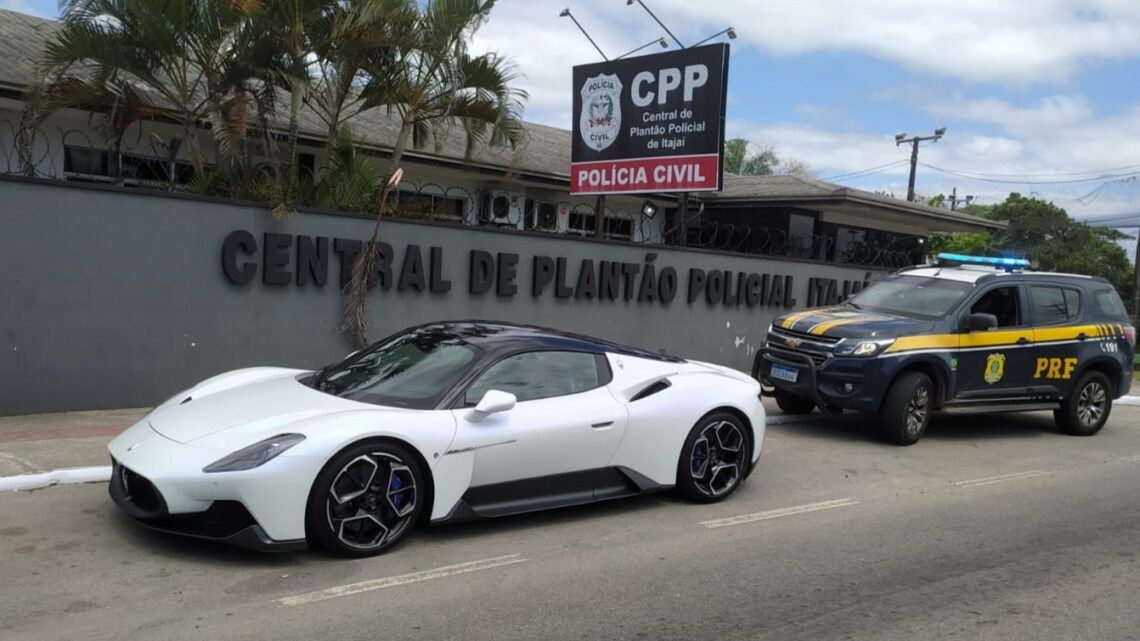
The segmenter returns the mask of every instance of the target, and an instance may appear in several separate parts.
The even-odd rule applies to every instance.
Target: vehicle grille
[[[788,360],[795,362],[801,360],[795,356],[810,358],[817,368],[823,365],[832,355],[832,346],[839,342],[839,338],[820,336],[778,328],[773,328],[769,338],[767,347],[774,356],[778,357],[782,356],[786,357],[791,356]]]
[[[126,498],[133,503],[140,509],[149,512],[158,513],[164,511],[164,502],[156,487],[144,477],[119,464],[118,464],[115,471],[119,476]]]

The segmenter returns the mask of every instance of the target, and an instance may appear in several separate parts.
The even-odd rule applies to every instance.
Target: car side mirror
[[[989,331],[998,327],[998,321],[996,315],[985,313],[973,313],[969,315],[967,327],[970,332],[980,332]]]
[[[488,390],[477,405],[473,408],[468,416],[470,420],[478,421],[483,419],[492,414],[509,411],[515,407],[518,398],[513,394],[496,390]]]

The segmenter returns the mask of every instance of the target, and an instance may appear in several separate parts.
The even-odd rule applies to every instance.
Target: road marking
[[[1010,481],[1026,479],[1051,474],[1046,470],[1035,470],[1030,471],[983,478],[952,482],[955,487],[975,487]]]
[[[858,501],[846,498],[836,500],[790,507],[703,522],[699,523],[707,528],[717,528],[771,519],[808,513],[817,511],[857,505]]]
[[[1140,462],[1140,455],[1135,455],[1131,456],[1120,457],[1122,458],[1120,460],[1128,462]]]
[[[279,599],[274,603],[284,606],[295,606],[382,589],[451,576],[490,569],[523,562],[527,560],[518,554],[486,559],[442,567],[419,572],[371,580],[339,586]]]

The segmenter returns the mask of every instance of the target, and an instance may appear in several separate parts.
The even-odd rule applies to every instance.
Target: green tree
[[[742,137],[725,140],[724,172],[744,176],[767,175],[786,175],[810,177],[816,173],[805,162],[795,159],[781,159],[773,145],[764,145],[752,152],[752,143]]]
[[[964,254],[1017,256],[1037,261],[1043,270],[1099,276],[1109,281],[1125,299],[1129,298],[1133,284],[1133,268],[1123,248],[1116,241],[1127,237],[1114,229],[1092,227],[1072,219],[1063,208],[1049,202],[1012,193],[1003,203],[987,207],[970,206],[965,211],[993,219],[1007,222],[1008,228],[998,231],[937,236],[931,239],[930,248],[932,252],[944,251]]]

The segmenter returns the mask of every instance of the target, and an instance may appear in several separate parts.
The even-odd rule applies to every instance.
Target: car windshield
[[[973,289],[972,283],[944,279],[906,275],[899,275],[882,280],[851,298],[849,302],[858,308],[868,310],[926,319],[935,319],[943,317]]]
[[[434,328],[422,328],[409,331],[379,343],[323,370],[315,378],[312,384],[321,391],[349,399],[372,404],[405,407],[416,409],[432,409],[460,378],[476,357],[478,349],[449,332]]]

